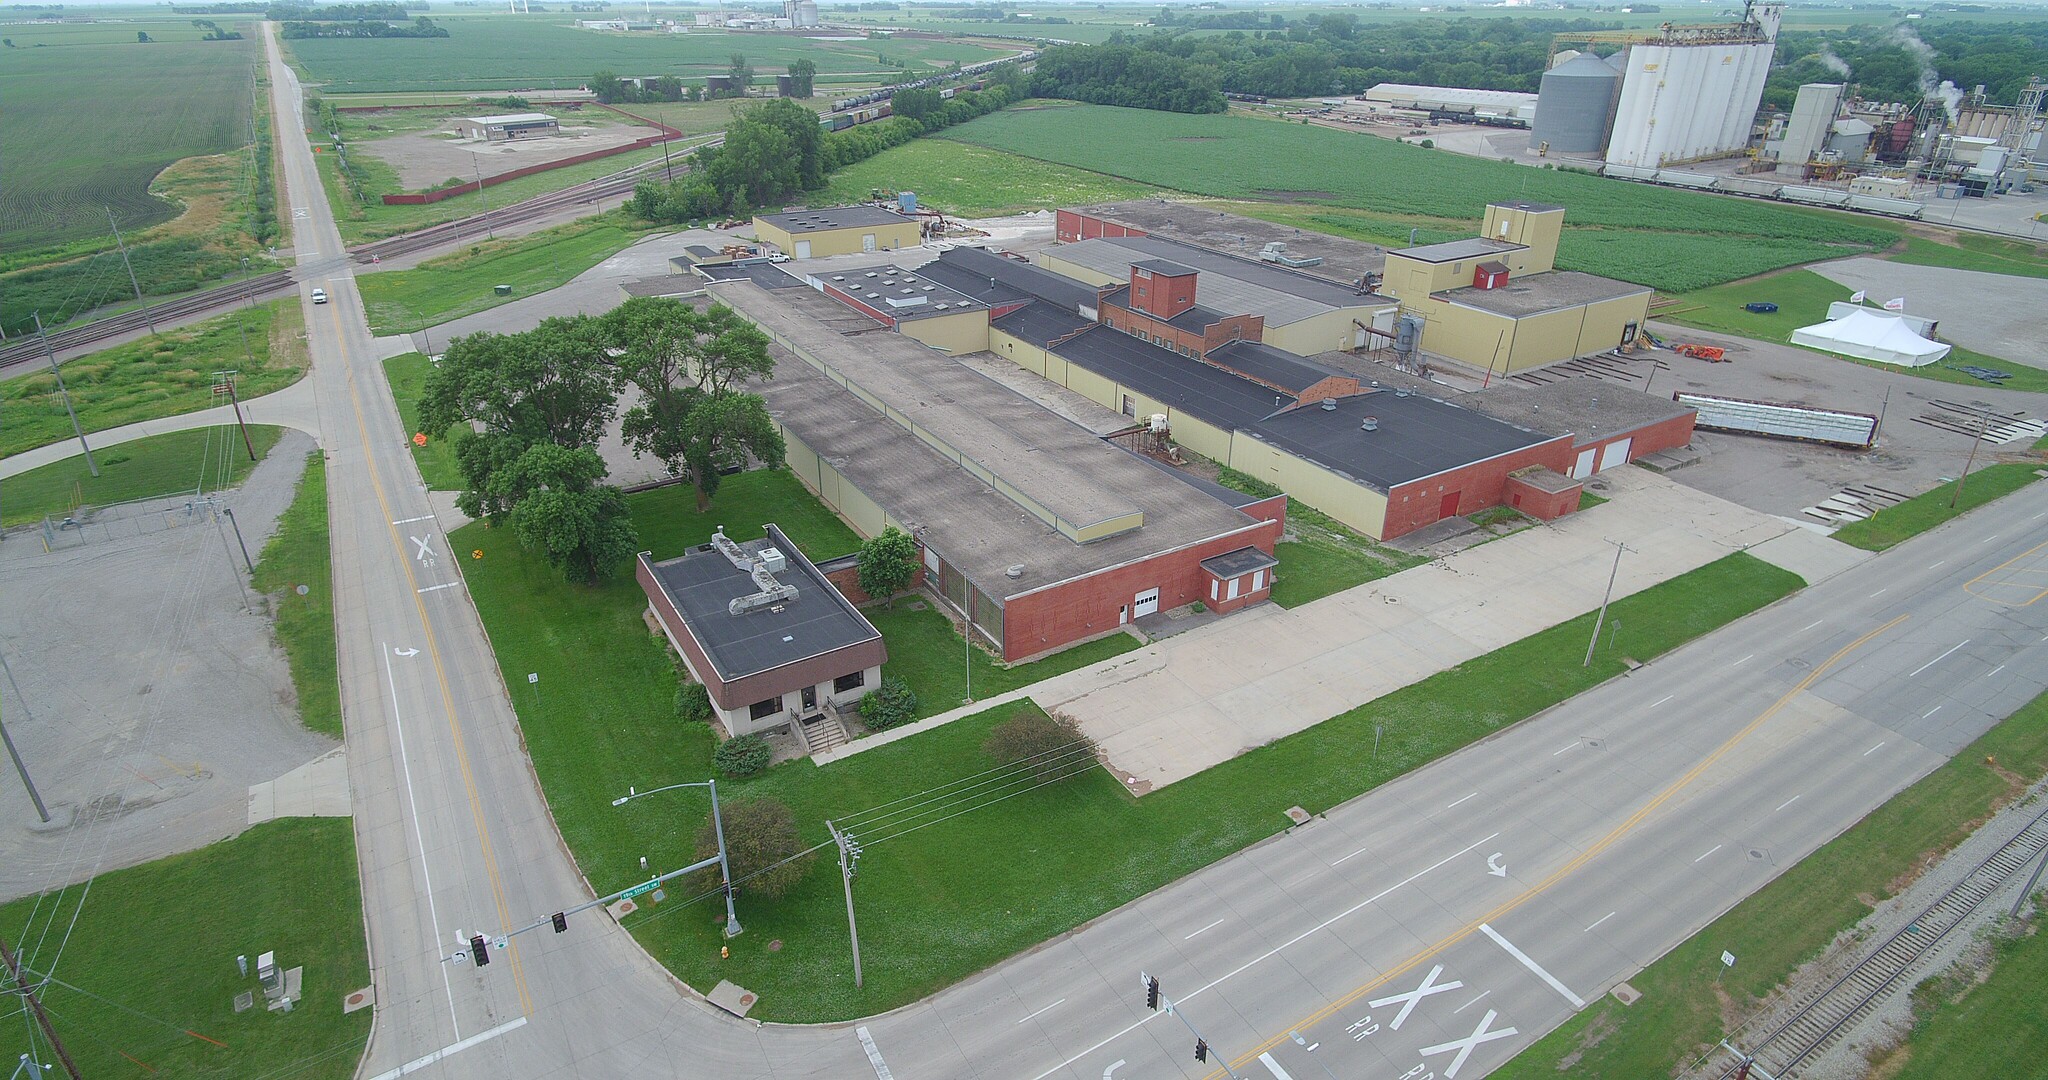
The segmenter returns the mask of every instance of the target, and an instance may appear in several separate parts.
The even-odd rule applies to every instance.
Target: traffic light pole
[[[1157,980],[1141,971],[1141,978],[1149,998],[1156,997],[1168,1014],[1180,1020],[1197,1039],[1197,1061],[1205,1061],[1208,1052],[1212,1049],[1198,1030],[1173,1001],[1158,993]],[[1242,1080],[1231,1068],[1226,1056],[1219,1051],[1216,1060],[1230,1080]]]
[[[718,851],[716,858],[695,865],[689,869],[699,869],[715,861],[719,866],[727,913],[724,937],[729,938],[737,936],[742,932],[734,907],[731,875],[722,827],[722,818],[714,780],[702,782],[686,782],[669,785],[642,793],[629,790],[629,795],[612,801],[612,805],[616,807],[638,798],[682,788],[697,787],[707,788],[710,792],[712,815]]]

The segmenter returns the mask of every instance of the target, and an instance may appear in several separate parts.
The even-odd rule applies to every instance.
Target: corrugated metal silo
[[[1542,75],[1531,142],[1548,142],[1552,153],[1598,153],[1605,147],[1621,79],[1619,72],[1594,55],[1581,54]]]

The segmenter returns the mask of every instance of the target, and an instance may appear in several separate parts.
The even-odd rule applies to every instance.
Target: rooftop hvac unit
[[[1329,412],[1333,412],[1337,410],[1337,403],[1332,399],[1324,399],[1320,404],[1321,411]]]
[[[1024,564],[1011,564],[1005,571],[1007,577],[1014,579],[1021,577],[1025,571],[1026,567]]]
[[[1165,433],[1168,429],[1168,415],[1161,413],[1153,413],[1148,418],[1148,429],[1154,433]]]
[[[787,567],[787,557],[776,547],[767,547],[760,550],[758,558],[760,565],[772,574],[778,574],[784,572]]]

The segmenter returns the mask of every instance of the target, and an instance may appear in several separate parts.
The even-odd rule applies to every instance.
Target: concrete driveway
[[[2048,329],[2042,313],[2048,312],[2048,280],[1920,265],[1863,257],[1818,264],[1811,270],[1852,290],[1866,290],[1874,304],[1904,296],[1908,313],[1939,320],[1938,334],[1942,339],[2012,363],[2048,368]]]

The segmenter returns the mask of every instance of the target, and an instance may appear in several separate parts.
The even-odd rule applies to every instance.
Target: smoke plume
[[[1964,95],[1952,82],[1940,79],[1934,64],[1935,52],[1908,27],[1901,26],[1894,29],[1893,38],[1915,61],[1919,68],[1918,83],[1923,96],[1938,99],[1942,102],[1950,122],[1954,123],[1959,117],[1959,111]]]
[[[1822,66],[1832,73],[1845,79],[1850,78],[1851,70],[1848,64],[1839,57],[1830,47],[1823,45],[1819,54],[1818,59]]]

